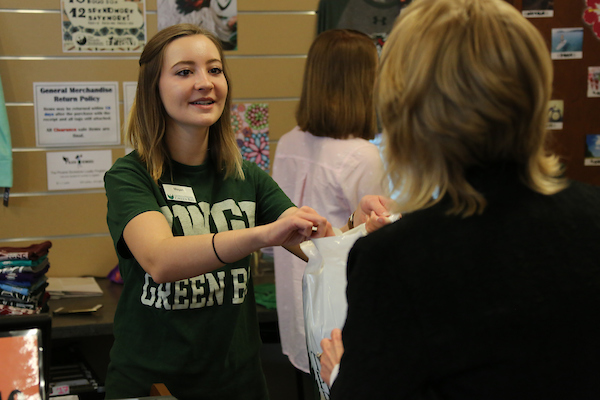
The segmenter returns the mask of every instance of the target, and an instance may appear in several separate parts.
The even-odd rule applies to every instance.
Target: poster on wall
[[[554,3],[554,0],[523,0],[522,5],[522,15],[527,18],[552,17],[554,16],[554,11],[553,7]]]
[[[237,104],[233,104],[231,116],[233,129],[236,137],[237,142],[242,154],[242,159],[256,163],[263,171],[268,171],[270,167],[269,147],[269,139],[268,104],[264,103],[241,103]]]
[[[402,10],[411,4],[413,0],[346,0],[342,1],[338,0],[320,0],[317,12],[317,33],[321,33],[330,29],[350,29],[357,30],[366,34],[373,40],[377,48],[379,54],[381,54],[382,49],[391,31],[397,17],[401,14]]]
[[[115,145],[120,144],[119,106],[118,82],[56,82],[46,83],[34,82],[34,102],[36,133],[36,142],[38,147],[55,146],[68,146],[72,147],[94,145]]]
[[[96,151],[76,151],[50,152],[46,153],[48,190],[66,190],[79,189],[104,188],[104,174],[112,165],[112,150],[98,150]]]
[[[146,43],[145,0],[61,0],[62,28],[62,34],[63,52],[141,52]]]
[[[587,97],[600,97],[600,66],[596,66],[592,67],[588,67],[588,84]]]
[[[551,57],[553,60],[568,59],[583,59],[583,28],[559,28],[557,29],[552,29],[551,50]]]
[[[157,8],[158,30],[180,23],[190,23],[212,32],[221,40],[224,50],[237,50],[237,0],[157,0]]]
[[[547,129],[552,130],[562,130],[563,128],[564,100],[550,100],[548,107],[548,116]]]
[[[600,134],[587,134],[586,137],[586,143],[584,163],[585,166],[600,166]]]

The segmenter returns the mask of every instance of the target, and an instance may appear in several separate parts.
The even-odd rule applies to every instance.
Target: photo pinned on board
[[[557,29],[552,29],[551,52],[551,58],[554,60],[569,59],[583,59],[583,28],[559,28]]]
[[[527,18],[545,18],[554,16],[554,0],[522,0],[522,15]]]
[[[562,130],[563,128],[564,100],[551,100],[548,105],[548,118],[547,129],[552,130]]]
[[[600,166],[600,134],[587,134],[586,137],[585,155],[584,162],[584,166]]]
[[[588,68],[588,84],[587,97],[600,97],[600,66],[593,66]]]

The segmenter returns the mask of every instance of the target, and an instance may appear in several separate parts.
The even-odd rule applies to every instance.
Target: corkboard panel
[[[540,32],[546,41],[549,52],[550,50],[552,29],[582,27],[584,35],[583,40],[583,59],[553,60],[554,72],[553,99],[564,100],[564,107],[563,130],[551,131],[553,148],[561,157],[565,164],[568,177],[600,186],[600,166],[588,167],[584,166],[585,134],[600,134],[600,125],[597,120],[600,112],[600,98],[587,98],[587,84],[588,66],[600,66],[600,39],[595,36],[590,26],[585,23],[582,18],[583,12],[586,7],[584,0],[573,1],[554,1],[554,18],[532,18],[528,19]],[[521,11],[522,0],[516,0],[514,4]]]
[[[20,197],[11,197],[9,207],[0,207],[0,217],[3,227],[0,231],[0,240],[12,238],[39,237],[69,235],[78,235],[108,233],[106,220],[107,202],[105,194],[101,193],[81,193],[73,194]]]
[[[284,14],[274,18],[269,14],[243,14],[238,17],[238,35],[239,39],[238,50],[225,52],[227,56],[254,55],[294,55],[307,53],[316,31],[316,15],[298,14]],[[140,52],[122,53],[63,53],[61,39],[61,17],[59,13],[0,13],[0,26],[2,26],[3,38],[0,38],[0,55],[8,55],[20,57],[67,57],[71,58],[100,57],[113,58],[118,57],[139,58]],[[149,38],[157,32],[157,15],[147,15],[147,32]],[[40,31],[48,34],[40,35]],[[37,29],[30,29],[33,25]]]
[[[29,193],[44,192],[48,191],[47,182],[46,153],[60,150],[41,151],[26,151],[13,153],[13,178],[14,184],[11,191],[21,193]],[[124,149],[115,148],[111,149],[113,162],[118,158],[124,155]],[[60,151],[83,151],[79,148],[76,148],[63,150],[64,148]],[[105,150],[101,148],[94,148],[94,150]]]
[[[111,237],[107,235],[66,238],[53,238],[49,241],[53,242],[48,255],[50,264],[50,268],[46,275],[52,277],[90,276],[101,277],[106,277],[118,262]],[[44,239],[31,241],[31,240],[11,242],[3,242],[0,239],[0,246],[23,247],[46,240]]]

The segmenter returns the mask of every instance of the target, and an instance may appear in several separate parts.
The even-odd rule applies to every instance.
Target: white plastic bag
[[[357,239],[367,234],[365,224],[361,224],[353,229],[337,236],[315,239],[301,243],[301,249],[309,258],[303,279],[303,302],[306,336],[310,367],[321,393],[321,398],[329,399],[329,387],[322,379],[320,374],[321,368],[319,357],[322,351],[320,343],[323,338],[330,338],[331,331],[335,328],[341,329],[345,322],[347,311],[346,291],[347,281],[346,273],[348,254]]]

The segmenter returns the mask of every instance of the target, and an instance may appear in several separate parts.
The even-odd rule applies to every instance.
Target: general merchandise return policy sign
[[[98,145],[120,145],[119,103],[118,82],[54,82],[52,83],[34,83],[34,100],[36,131],[36,142],[38,147],[72,147]]]

